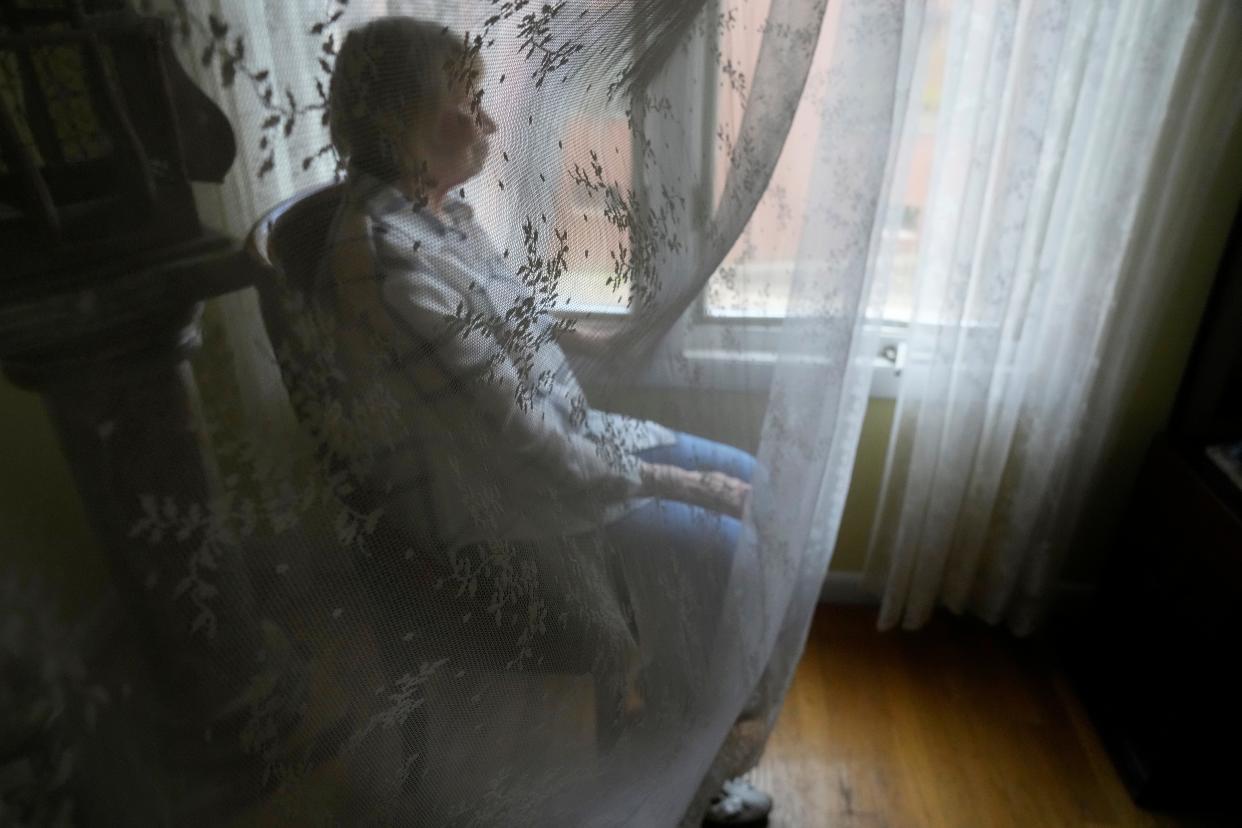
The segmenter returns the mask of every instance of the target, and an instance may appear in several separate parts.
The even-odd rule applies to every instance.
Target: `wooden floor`
[[[921,632],[875,632],[875,609],[824,607],[817,616],[805,654],[764,759],[751,778],[777,798],[771,825],[781,828],[922,828],[1114,826],[1178,825],[1174,820],[1155,818],[1133,806],[1067,684],[1039,648],[967,620],[943,617]]]

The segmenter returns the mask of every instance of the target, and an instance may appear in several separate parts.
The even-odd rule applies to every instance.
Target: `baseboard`
[[[866,587],[863,574],[859,572],[829,572],[821,589],[819,603],[837,605],[879,605],[880,597]],[[1095,586],[1083,583],[1063,582],[1054,587],[1050,604],[1050,612],[1056,615],[1065,614],[1072,615],[1081,611],[1091,602]]]

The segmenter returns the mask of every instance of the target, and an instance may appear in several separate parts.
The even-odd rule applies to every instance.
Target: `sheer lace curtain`
[[[123,618],[70,674],[45,669],[49,705],[91,703],[58,719],[57,736],[76,758],[70,781],[33,794],[103,824],[226,824],[649,825],[696,824],[723,779],[745,772],[758,758],[800,653],[831,552],[867,394],[871,350],[862,312],[881,249],[874,228],[884,214],[921,12],[902,1],[601,0],[432,2],[156,0],[134,4],[169,18],[182,61],[235,125],[240,154],[224,185],[199,185],[199,211],[209,223],[239,238],[274,204],[341,174],[327,137],[328,95],[346,33],[390,12],[416,16],[457,33],[462,54],[444,67],[480,66],[481,103],[498,124],[485,165],[455,195],[474,215],[453,234],[418,208],[350,173],[329,216],[304,197],[294,224],[275,224],[260,287],[210,303],[202,350],[192,363],[195,440],[210,448],[207,469],[165,455],[109,458],[152,488],[113,495],[109,549],[123,594],[109,606]],[[495,421],[543,432],[530,404],[577,434],[584,399],[551,399],[548,387],[570,387],[555,338],[566,318],[617,332],[607,352],[581,357],[581,377],[616,401],[661,394],[664,425],[708,435],[729,431],[738,413],[719,403],[719,377],[680,347],[688,324],[717,342],[714,366],[741,373],[762,364],[754,489],[730,547],[707,554],[688,542],[623,545],[600,527],[584,532],[580,517],[618,507],[612,488],[562,485],[565,471],[607,465],[604,482],[632,480],[631,433],[592,433],[595,448],[546,467],[565,433],[541,447],[504,445]],[[479,268],[455,305],[411,302],[410,315],[442,325],[436,331],[349,327],[343,313],[326,312],[306,285],[323,274],[359,289],[393,280],[416,292],[448,277],[447,257]],[[746,272],[753,296],[782,295],[786,312],[772,316],[753,304],[737,326],[699,301],[725,258]],[[370,248],[388,257],[348,282],[334,254],[350,243],[343,222],[360,202],[369,205]],[[450,544],[432,531],[441,519],[468,517],[484,529],[510,524],[529,510],[547,517],[538,532]],[[503,415],[487,421],[464,400],[497,400],[495,375],[516,388]],[[495,368],[443,377],[424,345],[435,339],[434,356]],[[753,215],[781,229],[738,242]],[[102,439],[131,423],[86,423]],[[736,338],[742,329],[764,332],[762,349]],[[183,411],[161,433],[185,437]],[[691,534],[729,524],[713,515]]]
[[[933,2],[900,153],[920,195],[922,215],[890,214],[885,239],[912,229],[918,233],[916,264],[911,268],[908,353],[867,568],[869,581],[883,597],[881,626],[919,627],[939,604],[1028,631],[1038,620],[1091,486],[1109,485],[1099,478],[1100,460],[1118,426],[1118,405],[1159,349],[1147,339],[1161,310],[1175,293],[1206,189],[1242,109],[1242,8],[1231,2],[1074,2]],[[878,308],[894,299],[891,294],[872,297]]]

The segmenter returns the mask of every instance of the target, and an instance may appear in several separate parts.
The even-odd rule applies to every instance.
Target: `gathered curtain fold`
[[[1161,360],[1161,343],[1150,340],[1166,308],[1176,300],[1211,182],[1239,125],[1240,9],[1230,2],[1022,2],[953,2],[939,16],[944,51],[923,81],[939,98],[922,116],[935,124],[906,140],[931,144],[927,190],[917,229],[919,237],[904,369],[867,564],[867,580],[882,598],[881,626],[919,627],[939,604],[1029,633],[1042,616],[1093,489],[1118,485],[1104,476],[1130,391],[1144,381],[1147,360]]]

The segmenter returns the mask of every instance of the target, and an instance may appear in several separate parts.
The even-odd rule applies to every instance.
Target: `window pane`
[[[616,198],[627,198],[632,187],[632,141],[625,100],[619,98],[606,105],[598,101],[593,108],[580,108],[567,119],[563,130],[565,146],[574,148],[557,190],[555,201],[556,226],[568,231],[569,269],[562,291],[568,299],[566,309],[581,311],[626,310],[630,297],[630,284],[617,285],[615,278],[618,257],[626,257],[630,248],[629,233],[608,219],[609,206]],[[609,155],[603,166],[603,176],[597,176],[591,161]]]
[[[723,319],[783,317],[789,310],[790,291],[799,237],[815,228],[804,226],[803,210],[807,199],[821,115],[816,101],[822,100],[836,29],[835,5],[830,3],[804,95],[773,177],[748,226],[708,285],[702,302],[706,317]],[[907,172],[899,187],[900,226],[886,228],[878,266],[885,289],[873,313],[892,322],[911,318],[922,211],[931,172],[947,35],[948,0],[938,0],[927,7],[924,27],[934,35],[921,90],[912,101],[916,137]],[[732,80],[737,66],[753,67],[762,38],[762,19],[768,4],[733,1],[733,18],[722,27],[722,46],[733,66],[723,73],[716,87],[720,126],[716,141],[717,171],[726,169],[731,146],[746,101]],[[724,184],[717,180],[717,199]],[[803,261],[803,267],[814,268],[814,263]]]

